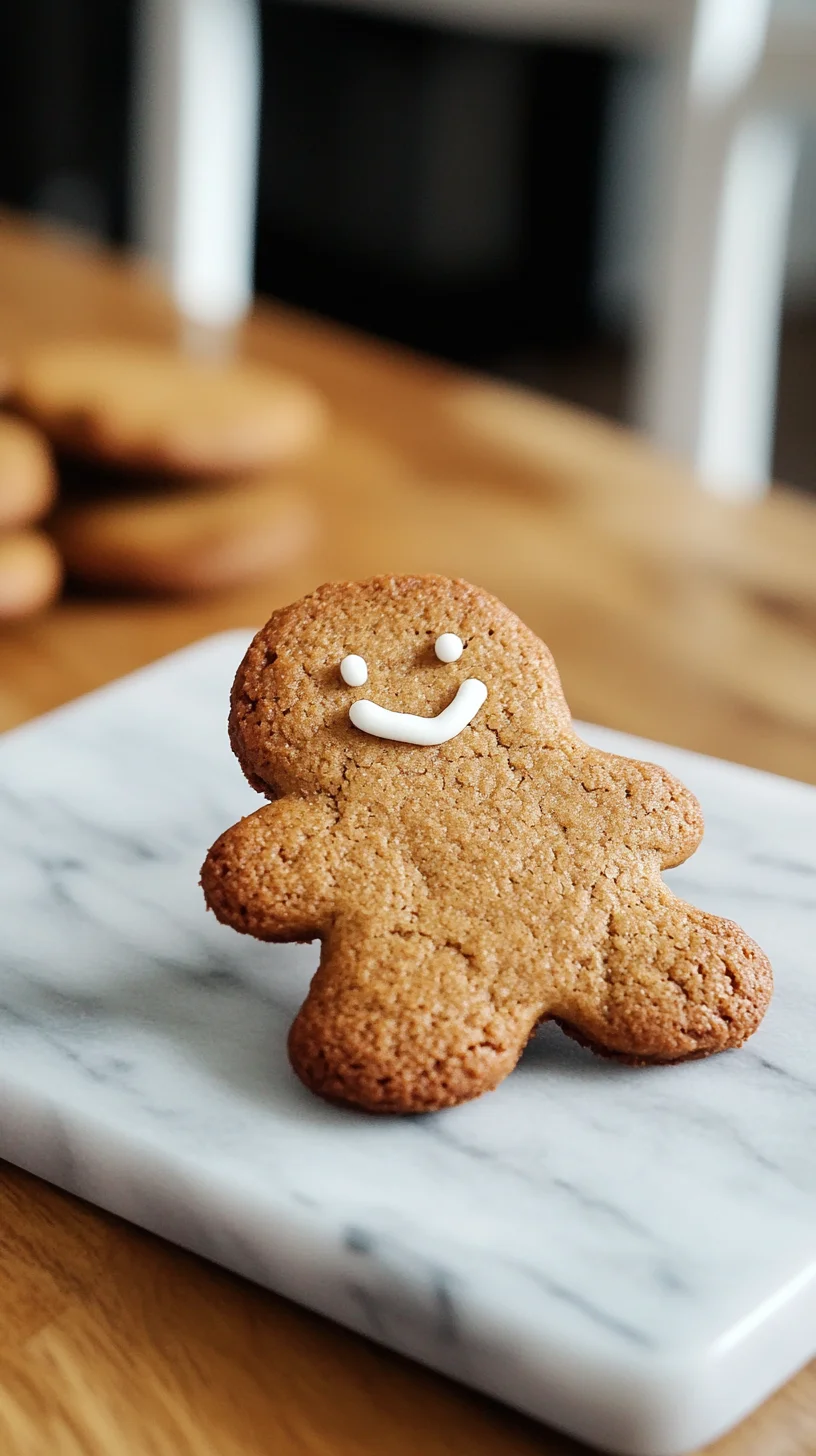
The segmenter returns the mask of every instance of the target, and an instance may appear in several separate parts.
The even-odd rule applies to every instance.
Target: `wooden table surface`
[[[265,305],[243,330],[241,351],[295,370],[322,388],[333,410],[333,427],[318,451],[284,473],[315,501],[322,525],[311,551],[282,575],[259,586],[184,602],[71,597],[37,620],[0,629],[0,728],[8,728],[215,630],[254,624],[324,579],[426,569],[467,577],[497,593],[549,642],[575,715],[816,783],[816,503],[778,487],[762,504],[734,507],[702,497],[686,474],[625,432],[544,399],[495,385]],[[0,1452],[6,1456],[494,1456],[579,1456],[579,1445],[6,1166],[0,1176]],[[178,331],[170,308],[145,272],[8,220],[0,223],[0,352],[10,359],[34,340],[78,336],[173,339]],[[713,1449],[721,1456],[812,1456],[816,1449],[816,1364]]]

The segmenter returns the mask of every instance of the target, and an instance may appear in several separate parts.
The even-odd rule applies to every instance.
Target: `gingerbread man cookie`
[[[674,1062],[739,1046],[756,1030],[770,999],[773,975],[763,952],[736,925],[680,902],[661,879],[660,870],[682,863],[699,845],[704,825],[696,799],[663,769],[589,748],[575,733],[552,657],[545,645],[495,598],[465,582],[421,575],[330,585],[274,615],[249,648],[234,683],[230,724],[232,746],[251,784],[273,801],[220,836],[201,870],[206,901],[222,922],[266,941],[322,940],[321,963],[291,1030],[288,1049],[295,1072],[310,1089],[326,1098],[373,1111],[411,1113],[450,1107],[493,1089],[513,1069],[537,1024],[548,1018],[597,1052],[634,1063]]]

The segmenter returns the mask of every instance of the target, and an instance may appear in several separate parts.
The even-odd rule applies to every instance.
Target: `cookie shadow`
[[[516,1069],[551,1076],[561,1074],[606,1080],[611,1076],[632,1070],[616,1062],[599,1056],[570,1037],[553,1021],[548,1021],[538,1027],[523,1052]]]

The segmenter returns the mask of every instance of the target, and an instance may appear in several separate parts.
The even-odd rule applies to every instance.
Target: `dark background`
[[[323,5],[263,0],[264,89],[256,268],[257,289],[388,338],[513,379],[627,421],[631,354],[626,321],[599,316],[594,291],[601,150],[616,56],[600,49],[528,43],[410,24]],[[0,0],[0,202],[76,225],[117,243],[128,243],[128,173],[134,0]],[[816,490],[816,418],[811,403],[816,371],[816,312],[811,308],[788,319],[782,337],[775,472],[779,477]]]
[[[484,364],[503,351],[569,341],[594,331],[590,293],[600,135],[610,59],[601,52],[457,34],[347,11],[268,0],[263,10],[264,88],[256,273],[258,289],[372,331],[458,360]],[[0,8],[0,201],[86,227],[116,242],[128,242],[128,143],[133,5],[124,0],[30,0]]]

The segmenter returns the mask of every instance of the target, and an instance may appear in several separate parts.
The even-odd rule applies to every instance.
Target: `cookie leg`
[[[320,966],[306,1000],[290,1031],[289,1052],[294,1070],[309,1089],[324,1098],[380,1113],[420,1113],[457,1105],[496,1087],[516,1064],[536,1022],[538,1008],[498,1003],[491,994],[490,976],[454,945],[437,946],[429,937],[414,933],[361,933],[352,926],[338,926],[325,944]]]
[[[588,963],[580,967],[568,1005],[557,1020],[569,1035],[601,1054],[633,1062],[670,1062],[699,1057],[741,1045],[758,1028],[772,995],[772,974],[769,962],[757,945],[737,925],[683,903],[663,887],[650,897],[626,900],[611,914],[608,937]]]

